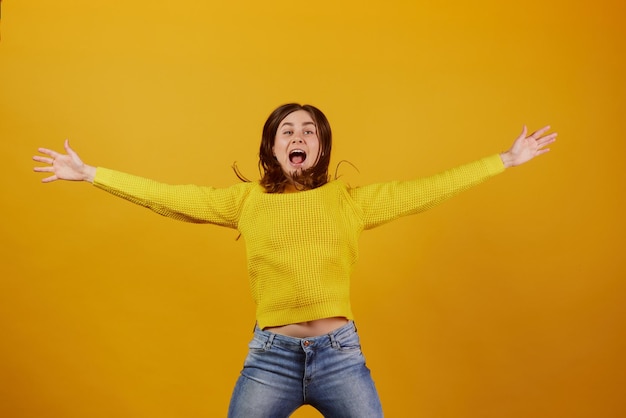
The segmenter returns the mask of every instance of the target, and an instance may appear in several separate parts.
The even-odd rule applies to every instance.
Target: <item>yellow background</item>
[[[30,159],[40,145],[60,150],[67,136],[85,161],[169,182],[227,186],[237,181],[230,167],[234,160],[249,177],[257,178],[256,160],[262,124],[273,108],[290,100],[315,104],[327,114],[335,133],[334,163],[347,158],[359,171],[343,164],[339,172],[353,185],[430,174],[507,148],[525,123],[531,130],[550,123],[560,134],[551,154],[512,170],[422,215],[402,219],[361,236],[361,260],[353,279],[353,303],[366,354],[388,417],[626,417],[626,311],[624,130],[626,102],[626,7],[622,1],[372,1],[159,1],[7,0],[3,2],[0,50],[1,225],[0,286],[0,417],[225,417],[231,391],[243,361],[255,316],[248,290],[243,243],[232,230],[181,223],[160,217],[82,183],[41,184]],[[302,408],[294,417],[320,416],[311,408]]]

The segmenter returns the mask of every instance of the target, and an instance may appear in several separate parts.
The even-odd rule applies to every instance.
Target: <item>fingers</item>
[[[46,167],[34,167],[34,172],[52,173],[54,172],[54,168],[52,166],[48,166]],[[52,182],[58,180],[58,178],[55,173],[53,175],[42,179],[41,182],[43,183],[47,183]]]
[[[60,153],[53,150],[42,147],[38,148],[38,152],[47,155],[52,158],[53,161],[55,159],[62,155]],[[69,139],[65,139],[64,143],[64,147],[65,151],[69,154],[75,154],[75,151],[71,148],[69,143]],[[43,162],[47,162],[48,161],[44,161],[36,160],[37,161]]]
[[[54,173],[54,167],[50,166],[47,166],[43,167],[34,167],[34,171],[36,172],[49,173]],[[42,179],[41,181],[44,183],[47,183],[58,180],[58,178],[55,173],[53,175]],[[46,159],[43,157],[35,157],[41,159]]]
[[[53,158],[38,156],[34,156],[31,158],[35,161],[43,163],[52,165],[54,163],[54,159]]]
[[[68,138],[64,140],[64,148],[67,154],[57,152],[53,150],[45,148],[38,148],[38,152],[44,155],[36,155],[32,157],[33,160],[40,163],[47,164],[46,166],[33,167],[35,172],[52,174],[41,180],[44,184],[63,179],[75,179],[75,173],[66,174],[58,174],[67,169],[76,171],[76,169],[72,164],[76,165],[77,160],[79,161],[76,154],[70,146]]]
[[[53,165],[55,160],[64,155],[48,148],[39,147],[37,152],[39,152],[48,156],[49,157],[44,157],[36,155],[32,157],[33,160],[41,163]],[[65,150],[69,153],[74,151],[70,148],[68,139],[66,139],[64,145]]]
[[[76,155],[75,151],[71,148],[69,143],[69,139],[65,139],[64,144],[64,148],[67,153],[67,154],[72,155]]]
[[[43,184],[44,183],[47,183],[52,182],[58,180],[58,177],[55,175],[48,177],[41,180]]]
[[[54,172],[54,167],[48,166],[44,166],[46,167],[34,167],[34,171],[37,172]]]
[[[539,156],[546,153],[550,151],[550,148],[545,148],[538,150],[535,155],[535,156]]]
[[[537,149],[541,151],[540,154],[538,151],[537,155],[544,153],[549,151],[549,149],[544,149],[544,147],[556,141],[557,133],[555,132],[544,136],[545,133],[551,128],[550,125],[547,125],[537,130],[526,138],[533,140],[537,147]]]
[[[551,128],[548,124],[547,126],[545,126],[532,133],[529,137],[535,140],[539,139],[543,134]]]
[[[550,151],[550,148],[545,148],[546,146],[555,142],[558,134],[556,132],[543,136],[542,136],[546,131],[550,129],[550,126],[548,125],[534,132],[529,138],[534,140],[536,147],[535,156],[539,156],[544,154]]]
[[[38,148],[38,152],[45,154],[49,156],[53,159],[57,158],[57,157],[61,155],[57,152],[56,151],[45,148]]]
[[[54,167],[53,167],[55,159],[62,155],[57,152],[46,148],[38,148],[38,152],[47,155],[47,157],[36,155],[31,158],[35,161],[46,164],[50,164],[48,166],[38,167],[34,167],[34,172],[54,173]],[[58,180],[58,178],[55,174],[41,180],[43,183],[47,183]]]
[[[552,143],[556,141],[557,133],[553,133],[551,134],[540,138],[536,141],[538,146],[543,147]]]

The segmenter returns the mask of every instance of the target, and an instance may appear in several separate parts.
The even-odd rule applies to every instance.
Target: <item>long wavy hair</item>
[[[324,114],[318,109],[311,105],[302,105],[295,103],[289,103],[276,108],[270,115],[264,124],[259,154],[259,169],[261,173],[260,183],[265,189],[267,193],[283,193],[287,184],[293,182],[299,190],[310,190],[326,184],[329,180],[328,170],[332,145],[332,134],[329,122]],[[319,153],[316,165],[299,173],[294,173],[289,175],[285,174],[273,152],[276,134],[281,122],[290,114],[299,110],[303,110],[309,113],[315,124],[320,145]],[[238,170],[234,165],[235,172],[242,181],[248,181]]]

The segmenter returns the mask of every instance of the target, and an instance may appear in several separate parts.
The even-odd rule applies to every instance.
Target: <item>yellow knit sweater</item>
[[[216,188],[191,185],[173,186],[99,167],[93,185],[166,216],[187,222],[210,223],[239,230],[246,242],[248,268],[251,292],[256,303],[256,320],[261,328],[339,316],[353,319],[349,296],[350,276],[358,257],[358,237],[363,230],[370,229],[402,216],[421,212],[503,171],[504,167],[498,154],[433,176],[410,181],[380,183],[352,188],[340,181],[333,181],[314,190],[281,194],[269,194],[257,183],[240,183],[227,188]]]

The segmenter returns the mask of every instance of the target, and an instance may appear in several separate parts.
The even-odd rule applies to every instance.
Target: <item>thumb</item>
[[[66,152],[66,153],[72,157],[76,157],[78,156],[76,152],[72,149],[69,143],[69,139],[65,139],[64,144],[64,148]]]

